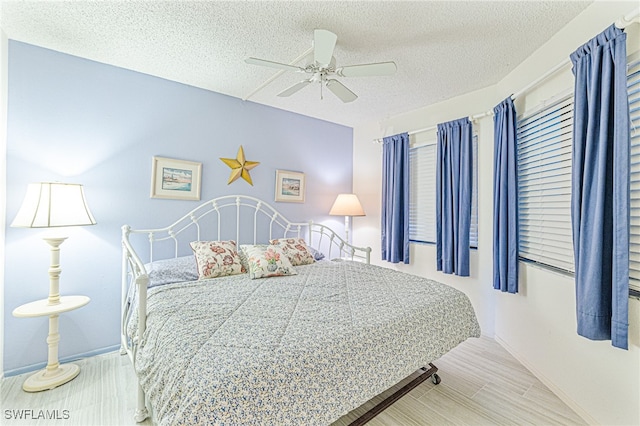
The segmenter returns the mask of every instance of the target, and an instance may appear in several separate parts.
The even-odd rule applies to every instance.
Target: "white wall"
[[[496,294],[495,338],[508,349],[588,421],[604,424],[640,424],[640,301],[629,298],[629,351],[612,348],[609,342],[594,342],[577,335],[576,330],[574,281],[571,277],[552,273],[544,269],[521,263],[520,282],[524,292],[518,297]],[[563,60],[568,54],[603,30],[618,18],[638,6],[638,2],[629,4],[596,3],[564,28],[550,41],[498,84],[498,91],[508,93],[532,80]],[[573,88],[573,77],[569,64],[556,76],[538,87],[516,103],[518,111],[524,112],[560,91]],[[640,25],[634,24],[626,29],[628,54],[640,51]]]
[[[594,342],[576,335],[574,279],[540,268],[521,263],[520,291],[517,295],[505,294],[492,289],[492,228],[493,120],[485,117],[473,126],[479,137],[479,248],[471,253],[471,278],[452,277],[435,271],[435,246],[412,244],[411,265],[384,265],[410,273],[437,279],[463,291],[469,296],[476,310],[484,334],[494,337],[586,420],[593,424],[640,424],[640,301],[630,298],[630,349],[626,351],[614,348],[607,342]],[[370,123],[354,128],[354,192],[361,197],[368,216],[354,219],[354,242],[358,245],[370,245],[374,250],[373,263],[383,264],[380,259],[381,146],[372,142],[374,138],[427,127],[442,122],[487,111],[509,95],[518,91],[567,58],[571,52],[637,6],[637,2],[596,2],[575,19],[495,86],[388,119],[382,123]],[[568,64],[559,73],[516,101],[518,112],[523,113],[559,92],[572,89],[573,77]],[[628,53],[640,50],[640,26],[635,24],[628,28]],[[436,138],[434,132],[418,134],[412,137],[412,143],[420,144]]]
[[[0,294],[4,294],[4,262],[6,202],[6,158],[7,114],[8,58],[8,41],[7,37],[0,26]],[[4,343],[4,304],[0,303],[0,366],[3,365]],[[0,367],[0,380],[3,376],[3,372]]]
[[[470,256],[470,277],[466,278],[443,274],[436,271],[435,254],[435,244],[411,244],[410,265],[381,262],[380,243],[381,173],[382,145],[372,142],[373,138],[426,127],[432,124],[456,119],[483,111],[500,100],[493,88],[488,88],[446,101],[434,107],[427,107],[393,118],[381,126],[376,124],[354,128],[354,192],[360,197],[367,216],[354,219],[354,241],[356,245],[364,245],[372,247],[372,263],[390,267],[413,274],[431,277],[464,291],[469,297],[476,311],[483,333],[490,336],[494,335],[493,322],[494,301],[492,286],[482,286],[482,282],[491,282],[492,270],[479,267],[483,264],[491,264],[491,216],[479,214],[479,227],[478,250],[472,250]],[[479,212],[492,210],[492,150],[490,146],[493,135],[493,125],[490,117],[476,122],[473,128],[479,139],[478,178],[478,194]],[[418,145],[435,141],[436,135],[435,131],[422,133],[411,136],[411,143]]]

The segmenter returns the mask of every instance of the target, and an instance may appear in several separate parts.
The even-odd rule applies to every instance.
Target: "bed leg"
[[[149,417],[149,412],[146,406],[146,400],[144,392],[141,386],[138,384],[137,407],[134,417],[134,420],[138,423],[142,422]]]
[[[124,345],[121,345],[120,348],[120,355],[126,355],[127,353],[127,351]]]
[[[434,384],[440,384],[440,378],[437,374],[438,368],[433,364],[429,362],[428,367],[421,367],[422,372],[418,376],[391,395],[386,398],[361,416],[349,424],[349,426],[361,426],[365,424],[412,390],[427,379],[431,377]]]

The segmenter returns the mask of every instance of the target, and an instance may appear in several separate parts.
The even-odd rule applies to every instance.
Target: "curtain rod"
[[[485,112],[476,114],[468,117],[470,121],[474,122],[479,119],[484,117],[493,115],[493,109]],[[437,130],[437,125],[435,125],[424,128],[407,132],[408,135],[413,135],[418,133],[422,133],[430,131]],[[373,139],[375,143],[382,143],[384,138]]]
[[[514,100],[538,85],[545,80],[559,71],[571,63],[570,56],[566,59],[548,71],[540,77],[520,90],[516,92],[511,96]],[[623,29],[635,22],[640,23],[640,8],[638,8],[621,17],[615,21],[615,26],[621,29]],[[488,116],[493,115],[493,110],[469,116],[469,120],[473,121]],[[432,131],[437,129],[437,125],[433,125],[428,127],[408,132],[408,135]],[[382,143],[383,138],[378,138],[373,141],[375,143]]]
[[[515,99],[527,92],[532,88],[535,87],[545,80],[559,71],[571,63],[570,57],[567,58],[528,85],[512,95],[511,97]],[[638,8],[621,17],[615,21],[615,26],[621,29],[623,29],[635,22],[640,18],[640,8]]]

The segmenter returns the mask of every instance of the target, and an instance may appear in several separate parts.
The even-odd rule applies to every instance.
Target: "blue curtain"
[[[382,215],[381,231],[382,235],[382,259],[394,263],[404,262],[405,264],[409,263],[409,146],[409,136],[407,132],[397,135],[383,138]]]
[[[630,125],[626,77],[626,34],[613,25],[570,55],[575,79],[573,148],[572,159],[572,217],[578,334],[593,340],[611,340],[613,346],[628,349],[629,219]]]
[[[493,221],[493,287],[504,292],[518,293],[518,189],[516,155],[516,109],[510,96],[494,108],[494,189],[493,200],[494,204]]]
[[[470,225],[471,217],[472,183],[472,124],[467,117],[438,125],[436,192],[436,242],[437,270],[462,276],[469,276]]]

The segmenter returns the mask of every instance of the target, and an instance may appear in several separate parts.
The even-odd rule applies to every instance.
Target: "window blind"
[[[421,242],[436,243],[436,174],[437,144],[434,142],[429,144],[414,147],[410,149],[410,205],[409,220],[410,240],[414,242]],[[477,165],[478,139],[475,135],[472,140],[473,160],[472,206],[470,230],[470,247],[477,248],[478,240],[478,169]]]
[[[472,179],[472,195],[471,210],[470,233],[470,247],[474,248],[478,248],[478,138],[475,134],[472,141],[473,162]]]
[[[412,148],[410,150],[410,201],[409,226],[410,240],[418,242],[428,242],[435,243],[436,237],[436,192],[436,151],[437,145],[435,143]]]
[[[570,272],[574,271],[571,218],[571,155],[572,145],[573,99],[571,93],[539,111],[519,119],[517,127],[517,149],[519,209],[519,256],[523,259],[543,264]]]
[[[630,251],[629,257],[630,279],[630,288],[640,292],[640,55],[636,55],[635,60],[629,60],[627,78],[630,115],[631,138],[630,175]]]

